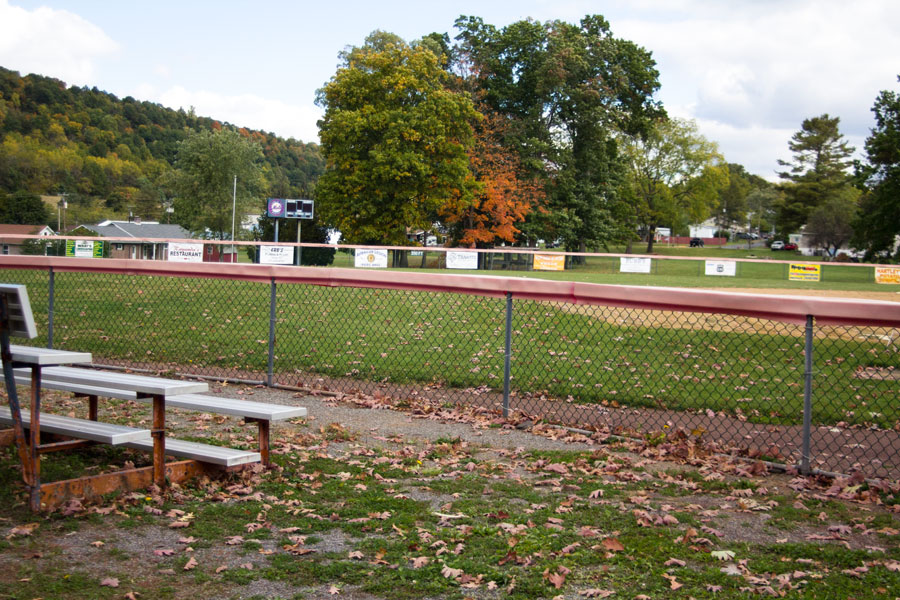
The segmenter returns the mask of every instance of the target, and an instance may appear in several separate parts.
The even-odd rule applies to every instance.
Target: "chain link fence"
[[[462,403],[508,414],[513,420],[538,420],[663,442],[667,433],[677,431],[728,451],[779,463],[842,473],[859,470],[872,477],[900,478],[900,329],[857,326],[817,326],[810,317],[806,325],[728,314],[639,309],[468,294],[375,288],[339,287],[220,278],[150,276],[18,269],[0,271],[0,281],[27,284],[41,336],[32,343],[93,352],[95,364],[336,393],[374,395],[399,403],[425,399],[448,407]]]

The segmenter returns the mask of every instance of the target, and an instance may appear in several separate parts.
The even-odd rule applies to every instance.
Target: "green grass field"
[[[803,412],[803,327],[723,315],[675,315],[660,323],[645,311],[522,301],[514,302],[512,384],[515,391],[586,404],[606,403],[689,411],[712,410],[741,415],[762,423],[799,423]],[[278,285],[275,373],[297,377],[314,375],[399,384],[429,384],[458,389],[502,389],[504,346],[504,301],[474,296],[292,285]],[[55,346],[93,352],[99,358],[151,365],[178,365],[178,371],[205,370],[226,376],[241,371],[264,374],[267,369],[269,285],[234,281],[60,273],[56,275]],[[817,423],[858,422],[890,427],[900,420],[900,386],[890,378],[861,379],[858,375],[865,368],[897,369],[899,353],[867,330],[824,329],[816,343],[815,418]],[[3,272],[2,280],[27,283],[41,331],[46,331],[46,274],[26,271]]]

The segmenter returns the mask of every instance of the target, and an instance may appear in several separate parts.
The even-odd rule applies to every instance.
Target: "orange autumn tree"
[[[503,146],[504,123],[502,115],[486,111],[485,117],[475,124],[475,143],[469,151],[470,194],[458,194],[443,206],[440,212],[444,222],[449,228],[451,237],[458,245],[466,247],[491,247],[500,242],[514,242],[520,231],[517,226],[523,222],[528,214],[538,206],[545,196],[542,187],[536,180],[524,178],[519,158],[516,154]]]

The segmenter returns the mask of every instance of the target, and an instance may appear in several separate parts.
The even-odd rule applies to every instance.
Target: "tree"
[[[615,216],[621,207],[620,186],[625,167],[615,137],[622,132],[636,134],[646,130],[652,120],[665,114],[652,96],[660,84],[651,53],[628,41],[613,37],[608,22],[600,15],[588,15],[576,25],[560,21],[541,23],[526,19],[498,29],[476,17],[461,17],[455,22],[458,29],[457,67],[484,93],[484,103],[508,122],[503,145],[519,154],[524,169],[546,181],[547,197],[546,210],[532,211],[533,223],[525,228],[529,233],[550,239],[563,238],[567,250],[580,250],[602,246],[624,234]]]
[[[439,209],[450,197],[468,195],[468,150],[472,143],[472,123],[478,116],[468,95],[448,88],[448,74],[441,66],[441,59],[424,45],[411,46],[396,36],[376,31],[368,36],[364,45],[342,53],[343,64],[318,94],[317,103],[325,109],[324,118],[318,122],[326,167],[316,190],[320,214],[327,223],[341,231],[344,239],[352,243],[408,244],[407,228],[429,229]]]
[[[837,255],[837,251],[849,241],[853,234],[852,224],[855,219],[858,206],[857,202],[861,192],[855,188],[846,186],[839,194],[833,195],[811,213],[805,228],[805,231],[814,247],[821,248],[833,259]]]
[[[630,163],[629,184],[638,203],[635,207],[636,218],[647,240],[647,253],[652,253],[656,228],[663,224],[688,222],[699,223],[706,219],[717,205],[719,194],[729,183],[728,168],[714,143],[707,140],[699,133],[695,122],[681,119],[660,120],[647,136],[624,138],[624,145]]]
[[[783,186],[784,198],[779,207],[778,227],[783,232],[789,233],[797,230],[807,221],[809,214],[833,195],[850,184],[848,169],[850,165],[849,158],[854,151],[839,131],[839,118],[825,114],[802,121],[801,130],[793,134],[788,147],[794,155],[791,162],[779,160],[779,164],[790,169],[778,173],[787,183]]]
[[[519,227],[530,212],[544,197],[543,187],[536,181],[525,176],[517,155],[502,145],[503,119],[495,113],[489,112],[475,128],[475,143],[469,151],[469,166],[475,185],[471,186],[472,194],[455,196],[441,208],[440,214],[450,231],[450,236],[455,243],[463,246],[488,248],[499,242],[514,243],[520,233]]]
[[[896,236],[900,235],[900,93],[884,90],[878,96],[872,109],[876,123],[865,143],[867,164],[861,168],[862,177],[871,189],[861,198],[859,215],[854,224],[854,247],[865,249],[867,257],[871,258],[878,253],[893,251],[896,243]]]
[[[239,228],[244,216],[259,204],[259,196],[263,187],[261,165],[262,153],[259,145],[248,140],[235,130],[220,129],[216,131],[202,131],[193,133],[179,145],[176,163],[174,220],[193,232],[206,233],[214,239],[230,239],[233,220]],[[234,177],[237,177],[237,192],[235,201],[234,188]]]
[[[0,204],[0,223],[8,224],[47,225],[50,221],[50,216],[46,206],[38,195],[21,192],[7,194]]]

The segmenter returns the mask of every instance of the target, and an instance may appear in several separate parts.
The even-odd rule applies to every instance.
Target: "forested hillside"
[[[263,173],[267,195],[278,197],[309,197],[324,164],[317,144],[280,138],[270,133],[242,129],[182,110],[175,110],[129,97],[122,99],[94,88],[67,87],[65,83],[53,78],[35,75],[20,76],[17,72],[0,67],[0,198],[14,194],[67,195],[70,225],[114,217],[126,217],[130,212],[145,219],[160,219],[165,205],[174,195],[174,163],[179,143],[194,131],[233,128],[261,146],[264,157]]]

